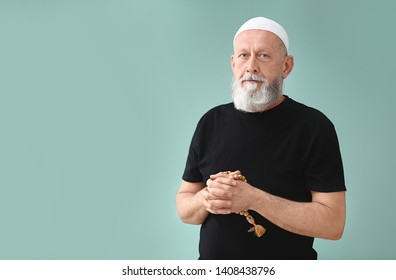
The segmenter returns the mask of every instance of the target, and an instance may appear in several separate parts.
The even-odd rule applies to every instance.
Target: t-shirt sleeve
[[[307,189],[312,191],[325,192],[346,191],[343,166],[339,145],[338,138],[333,124],[326,117],[317,128],[309,147],[306,157],[304,158],[306,184]]]
[[[203,119],[201,119],[197,125],[196,129],[192,138],[190,145],[187,159],[184,172],[182,178],[184,181],[191,182],[201,182],[203,181],[203,177],[200,171],[199,166],[199,144],[201,137],[201,135]]]

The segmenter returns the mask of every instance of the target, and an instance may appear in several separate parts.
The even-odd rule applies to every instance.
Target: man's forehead
[[[280,48],[283,44],[278,36],[269,31],[261,30],[248,30],[242,32],[235,38],[234,45],[234,50],[245,49],[250,49],[251,47],[268,48],[270,49],[275,48]]]

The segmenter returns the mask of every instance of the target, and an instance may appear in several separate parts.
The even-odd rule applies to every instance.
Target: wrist
[[[251,188],[249,196],[251,198],[249,202],[249,209],[253,210],[257,212],[260,204],[261,198],[263,194],[263,191],[259,189],[252,186],[251,187]]]

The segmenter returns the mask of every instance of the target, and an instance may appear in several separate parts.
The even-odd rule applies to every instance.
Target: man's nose
[[[251,56],[248,62],[248,64],[246,70],[247,73],[257,73],[258,71],[258,67],[256,59],[254,56]]]

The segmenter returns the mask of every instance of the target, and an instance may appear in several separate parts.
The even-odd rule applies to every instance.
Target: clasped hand
[[[210,176],[206,183],[207,187],[201,191],[204,198],[204,205],[207,211],[213,214],[223,214],[238,213],[249,208],[252,186],[243,181],[232,179],[233,175],[240,175],[241,171],[227,173],[221,172]]]

